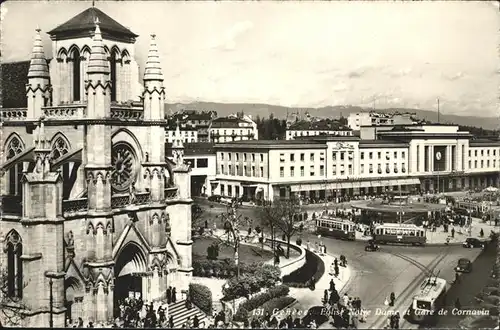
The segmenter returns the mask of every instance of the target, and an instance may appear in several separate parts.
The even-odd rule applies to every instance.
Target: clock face
[[[442,157],[441,152],[437,152],[435,156],[438,161],[442,159]]]

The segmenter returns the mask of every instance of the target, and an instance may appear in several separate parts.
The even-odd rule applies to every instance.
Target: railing
[[[27,108],[2,108],[4,109],[0,109],[0,120],[3,121],[21,121],[26,120],[27,116]]]
[[[5,196],[0,197],[1,203],[1,209],[4,214],[22,215],[22,196],[7,195]]]
[[[131,201],[131,196],[128,194],[121,194],[113,196],[112,195],[111,201],[111,205],[112,209],[123,208],[127,206],[132,204],[139,205],[147,204],[151,201],[150,194],[149,192],[138,192],[140,193],[136,193],[134,197],[135,197],[133,201]]]
[[[43,111],[46,118],[57,119],[67,119],[84,118],[85,116],[86,106],[81,104],[75,105],[66,105],[46,107],[42,108]]]
[[[111,118],[123,119],[130,120],[138,120],[143,119],[144,114],[143,110],[139,108],[121,107],[112,106],[111,109]]]
[[[178,192],[178,188],[176,187],[172,187],[168,188],[165,188],[164,192],[165,196],[165,199],[175,199],[177,196]]]
[[[88,208],[88,199],[86,198],[80,198],[76,199],[68,200],[63,201],[63,213],[69,212],[73,212],[86,211]]]

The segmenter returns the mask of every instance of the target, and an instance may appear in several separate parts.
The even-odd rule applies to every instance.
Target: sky
[[[448,1],[400,2],[242,2],[220,1],[216,2],[138,1],[96,1],[95,6],[140,36],[136,43],[136,61],[144,68],[151,33],[155,33],[161,57],[168,103],[202,101],[232,103],[262,103],[295,107],[319,107],[331,105],[355,105],[378,108],[393,107],[436,109],[439,97],[442,113],[499,117],[500,68],[499,64],[500,20],[498,3],[485,1],[457,2]],[[1,52],[4,62],[28,60],[37,26],[46,32],[93,5],[91,1],[8,1],[1,4],[2,32]],[[45,51],[49,58],[51,52],[50,39],[44,33]]]

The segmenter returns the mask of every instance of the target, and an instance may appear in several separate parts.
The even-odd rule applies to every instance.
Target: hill
[[[303,116],[307,110],[311,116],[337,118],[341,116],[347,117],[351,113],[363,111],[370,111],[370,108],[363,108],[356,106],[330,106],[318,108],[291,108],[280,106],[264,104],[226,103],[202,102],[195,102],[188,104],[183,104],[179,103],[173,104],[166,104],[166,110],[167,114],[175,112],[182,109],[199,110],[216,110],[219,116],[223,116],[242,111],[253,116],[268,117],[272,112],[276,118],[285,118],[288,112],[289,114],[299,111]],[[492,130],[500,128],[500,118],[471,116],[461,116],[449,114],[441,112],[440,119],[440,123],[451,123],[459,125],[479,127]],[[437,111],[433,110],[410,109],[398,108],[391,108],[387,109],[376,109],[377,112],[396,112],[394,111],[415,113],[417,118],[427,120],[433,122],[437,122]]]

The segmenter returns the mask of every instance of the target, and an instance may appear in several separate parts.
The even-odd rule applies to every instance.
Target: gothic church
[[[26,87],[27,108],[1,109],[1,164],[0,173],[2,202],[0,228],[0,263],[5,289],[1,291],[4,310],[10,309],[23,315],[20,325],[35,327],[64,327],[66,318],[105,322],[114,319],[118,300],[131,295],[141,295],[145,302],[162,299],[168,286],[176,286],[179,293],[187,288],[192,275],[191,260],[191,226],[190,167],[183,162],[183,142],[174,143],[175,162],[165,159],[164,100],[163,78],[155,36],[152,36],[141,87],[138,66],[134,58],[134,43],[138,36],[93,6],[49,32],[52,42],[52,58],[49,62],[45,57],[39,28],[36,32]],[[1,324],[9,326],[9,320],[4,318]]]

